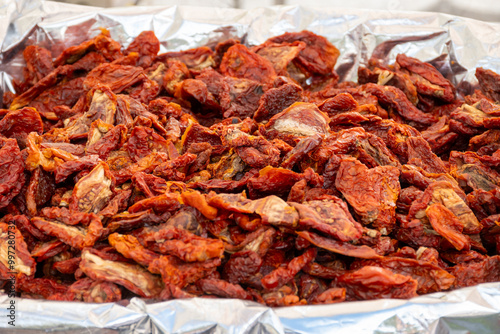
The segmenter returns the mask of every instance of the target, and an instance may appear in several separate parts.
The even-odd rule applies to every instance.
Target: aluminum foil
[[[358,66],[366,63],[373,54],[392,63],[399,52],[433,63],[465,93],[470,92],[476,83],[473,71],[479,66],[500,72],[500,24],[488,23],[436,13],[420,13],[327,8],[316,9],[291,6],[260,8],[248,11],[242,10],[193,7],[132,7],[117,9],[103,9],[32,0],[8,1],[0,4],[0,93],[13,89],[12,80],[22,78],[22,51],[25,46],[36,43],[49,49],[55,56],[68,46],[77,44],[99,33],[99,26],[108,28],[113,38],[126,46],[143,30],[153,30],[162,42],[161,52],[185,49],[207,44],[212,45],[223,39],[235,37],[250,45],[262,43],[269,37],[291,31],[306,29],[327,37],[341,52],[336,68],[342,80],[355,80]],[[152,303],[134,297],[127,305],[114,303],[98,304],[21,299],[16,299],[16,329],[23,333],[44,333],[54,331],[60,333],[338,333],[500,333],[500,282],[443,293],[437,293],[406,300],[382,300],[344,303],[331,305],[270,308],[254,303],[240,300],[199,298]],[[15,328],[8,324],[6,307],[11,302],[6,294],[0,294],[0,332],[11,332]]]

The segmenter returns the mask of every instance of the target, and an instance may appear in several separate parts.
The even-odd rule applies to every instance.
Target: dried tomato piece
[[[123,145],[125,141],[125,137],[127,130],[126,126],[122,124],[116,126],[109,129],[103,128],[102,126],[104,123],[100,120],[96,120],[97,123],[93,132],[94,123],[92,123],[88,138],[87,144],[85,150],[88,155],[95,154],[99,155],[100,158],[104,160],[108,158],[109,154],[113,151],[117,150]]]
[[[3,221],[7,223],[15,222],[15,226],[21,233],[27,244],[30,245],[30,250],[36,239],[42,241],[47,241],[51,239],[49,236],[47,236],[41,231],[35,227],[25,215],[16,215],[14,216],[10,215],[5,215]]]
[[[279,75],[288,75],[287,69],[290,63],[298,56],[300,52],[306,48],[306,43],[299,41],[295,41],[292,43],[275,43],[268,41],[264,43],[259,45],[252,48],[251,50],[261,56],[270,61],[278,76]]]
[[[369,62],[370,69],[364,68],[362,67],[358,68],[358,83],[363,84],[371,82],[376,84],[393,86],[403,91],[412,104],[417,105],[419,101],[417,90],[409,75],[400,69],[392,70],[378,63],[372,62],[372,58]]]
[[[264,136],[271,139],[278,138],[294,146],[296,141],[300,140],[303,136],[309,136],[317,134],[326,135],[329,133],[329,120],[328,116],[321,112],[314,104],[301,102],[296,102],[281,112],[272,117],[266,125],[260,129]]]
[[[398,199],[397,203],[396,203],[398,212],[399,211],[405,211],[407,212],[410,208],[413,202],[415,201],[421,197],[423,193],[423,191],[414,186],[409,186],[411,187],[401,189]]]
[[[205,261],[214,258],[221,258],[223,254],[224,248],[222,241],[216,239],[204,238],[193,234],[185,230],[177,228],[178,227],[169,226],[152,233],[151,237],[157,242],[149,247],[161,253],[174,255],[186,262]]]
[[[68,108],[73,108],[79,99],[85,92],[83,88],[84,77],[77,77],[66,82],[62,81],[52,87],[46,89],[33,99],[28,105],[30,107],[35,108],[38,113],[45,118],[51,120],[65,119],[73,116],[76,111]]]
[[[308,154],[319,146],[322,140],[321,136],[318,134],[312,136],[304,138],[298,142],[296,146],[290,151],[286,154],[281,165],[282,168],[292,169],[300,160],[308,155]]]
[[[135,265],[123,262],[107,260],[97,255],[92,253],[88,250],[83,250],[81,256],[82,260],[80,264],[80,268],[86,275],[95,280],[109,281],[123,286],[129,290],[145,298],[151,298],[157,296],[164,287],[159,277],[150,273],[140,265]]]
[[[143,247],[135,237],[131,235],[123,235],[116,233],[114,233],[108,236],[108,240],[111,246],[112,246],[121,254],[128,258],[132,259],[146,268],[150,265],[152,261],[160,257],[160,255],[148,249]]]
[[[271,194],[275,194],[280,196],[289,192],[293,185],[304,177],[303,175],[283,168],[275,168],[268,166],[259,171],[259,174],[250,178],[247,183],[251,197],[259,197]]]
[[[370,266],[365,266],[357,270],[343,275],[338,280],[338,286],[346,288],[346,295],[348,300],[365,300],[387,298],[395,298],[400,299],[416,297],[417,286],[418,282],[410,276],[395,273],[390,270],[378,267]]]
[[[306,47],[300,51],[295,63],[296,64],[307,73],[327,74],[331,73],[340,54],[339,50],[328,41],[325,37],[317,35],[309,31],[304,30],[300,32],[288,32],[282,35],[273,37],[267,40],[268,42],[281,43],[292,43],[296,41],[300,41],[305,43]]]
[[[497,255],[488,257],[482,261],[476,262],[460,263],[450,269],[450,273],[456,276],[455,287],[466,287],[488,282],[496,282],[500,280],[499,274],[500,272],[500,256]]]
[[[157,196],[162,194],[166,192],[168,187],[168,182],[161,178],[151,174],[147,174],[142,172],[138,172],[133,175],[132,179],[132,183],[136,189],[142,192],[145,196],[149,198]]]
[[[347,201],[354,209],[361,219],[364,224],[371,224],[380,230],[385,229],[385,234],[391,231],[395,224],[395,214],[396,202],[400,191],[399,176],[399,170],[391,166],[379,166],[372,169],[369,169],[357,160],[352,158],[347,158],[342,160],[337,175],[335,185],[338,190],[342,192]],[[363,179],[363,183],[358,181]]]
[[[453,178],[450,174],[446,173],[429,173],[425,171],[421,168],[413,165],[405,165],[407,164],[401,166],[401,177],[402,181],[413,185],[421,190],[425,190],[428,186],[434,182],[439,181],[445,181],[449,183],[460,196],[460,197],[465,198],[465,194],[459,185],[455,178]]]
[[[366,91],[376,96],[381,104],[386,105],[396,111],[404,118],[417,124],[430,125],[437,121],[434,116],[423,112],[412,104],[401,90],[395,87],[389,86],[382,86],[370,83],[369,83],[364,86]]]
[[[43,92],[59,83],[63,78],[71,78],[75,69],[72,65],[65,65],[57,68],[51,72],[38,82],[30,88],[14,98],[10,106],[9,110],[16,110],[27,105],[37,97]]]
[[[345,301],[346,297],[346,289],[342,288],[331,288],[317,294],[311,298],[308,302],[311,304],[330,304],[337,303]]]
[[[164,153],[154,152],[134,163],[130,159],[130,162],[125,166],[120,166],[118,163],[115,167],[112,160],[111,162],[109,157],[107,161],[110,167],[113,168],[113,174],[115,178],[117,186],[131,179],[134,174],[138,172],[150,173],[163,162],[169,161],[168,155]],[[117,161],[116,163],[121,161]]]
[[[455,251],[451,250],[449,251],[440,253],[440,257],[444,260],[455,265],[458,264],[464,264],[468,262],[480,262],[488,258],[484,255],[472,250],[466,251]]]
[[[220,297],[231,298],[237,298],[241,299],[252,300],[252,297],[242,287],[237,284],[231,283],[218,279],[200,279],[196,284],[202,291],[209,294],[213,294]]]
[[[14,221],[10,221],[9,224],[4,223],[0,223],[0,277],[4,280],[10,280],[14,272],[16,276],[23,275],[32,276],[35,274],[36,264],[28,249],[28,247],[21,233],[14,223]]]
[[[101,237],[102,229],[102,224],[99,218],[96,215],[87,228],[83,228],[78,226],[69,226],[60,222],[52,220],[48,220],[38,217],[32,218],[31,222],[39,229],[45,233],[56,237],[65,243],[75,248],[82,249],[85,247],[93,246],[97,240]]]
[[[79,269],[79,265],[81,261],[81,257],[75,257],[65,260],[57,261],[52,264],[52,268],[64,274],[75,274],[75,272]]]
[[[122,294],[120,288],[112,282],[102,281],[93,281],[89,286],[81,289],[82,293],[83,301],[93,303],[110,303],[120,301],[122,298]],[[76,282],[70,286],[68,290],[69,293],[75,293],[76,287],[74,286],[78,283]]]
[[[214,54],[212,50],[205,46],[195,48],[182,51],[174,52],[169,52],[158,55],[155,59],[155,61],[166,62],[174,61],[178,61],[183,63],[191,70],[196,72],[215,65]]]
[[[377,259],[362,260],[354,263],[351,267],[351,269],[358,269],[365,266],[375,266],[387,269],[394,273],[406,276],[410,276],[418,282],[417,292],[420,294],[446,290],[452,287],[455,280],[454,276],[441,268],[428,262],[408,258],[392,257],[382,257]]]
[[[296,293],[295,289],[291,288],[290,286],[286,285],[276,291],[268,292],[263,294],[262,297],[266,305],[272,307],[291,306],[304,305],[308,303],[305,299],[301,299]]]
[[[346,242],[342,242],[329,238],[323,237],[312,232],[304,231],[298,231],[297,234],[301,237],[307,240],[314,245],[332,252],[348,256],[362,258],[376,258],[380,257],[375,251],[375,250],[367,246],[363,245],[359,246],[351,244]]]
[[[52,56],[49,50],[39,46],[34,45],[30,45],[25,48],[23,52],[23,56],[26,63],[26,67],[23,71],[24,77],[24,84],[29,86],[33,86],[37,82],[50,73],[54,68],[52,61]]]
[[[500,174],[494,169],[489,167],[481,161],[481,157],[472,152],[460,152],[452,151],[449,158],[450,166],[450,174],[456,178],[461,184],[465,184],[469,187],[475,190],[480,189],[486,191],[490,191],[496,189],[500,184]]]
[[[241,44],[236,44],[232,46],[225,52],[220,65],[220,71],[225,75],[240,78],[258,81],[258,82],[271,83],[276,75],[275,71],[271,63],[266,59],[251,51],[245,46]]]
[[[27,146],[26,151],[28,156],[25,161],[27,170],[31,171],[35,170],[39,165],[46,171],[51,172],[55,170],[57,166],[67,161],[77,160],[78,157],[62,149],[54,147],[48,147],[44,148],[42,142],[43,138],[32,131],[27,138]]]
[[[54,169],[55,182],[58,183],[64,182],[68,177],[77,172],[80,172],[84,170],[91,170],[97,166],[101,161],[98,155],[87,155],[83,157],[76,160],[72,160],[64,162],[56,166],[55,171]],[[35,173],[42,168],[38,167],[35,171]]]
[[[77,182],[73,191],[70,203],[70,210],[92,213],[97,213],[106,206],[110,199],[109,197],[113,194],[112,189],[114,182],[114,178],[107,164],[103,162],[101,162],[92,169],[92,171]]]
[[[217,209],[209,205],[206,200],[206,197],[197,191],[190,191],[188,192],[183,192],[181,195],[182,200],[185,204],[195,208],[199,210],[207,219],[214,220],[217,216]]]
[[[72,46],[68,48],[61,53],[54,62],[54,66],[58,67],[64,64],[70,64],[75,62],[90,51],[96,50],[104,56],[107,60],[112,61],[122,56],[121,47],[119,43],[111,39],[109,31],[105,29],[101,29],[101,33],[92,39],[84,42],[77,46]]]
[[[54,177],[50,174],[44,171],[39,166],[32,174],[29,184],[26,196],[26,203],[28,211],[32,215],[36,215],[38,208],[42,206],[49,201],[52,197],[55,191],[55,182]]]
[[[113,215],[110,219],[106,227],[111,232],[119,231],[121,232],[130,231],[135,229],[140,228],[147,224],[157,224],[161,222],[163,218],[160,216],[154,214],[153,210],[149,210],[141,211],[135,213],[131,213],[125,212]],[[105,214],[102,210],[100,214],[105,215]]]
[[[303,267],[302,271],[312,276],[324,279],[335,280],[339,277],[346,273],[345,267],[339,268],[341,267],[329,266],[325,266],[315,262],[311,262]]]
[[[280,150],[277,148],[264,138],[260,136],[251,136],[242,131],[235,129],[225,129],[228,131],[223,133],[223,144],[234,148],[241,160],[249,166],[255,168],[262,168],[268,165],[273,166],[277,166],[280,158]]]
[[[91,71],[87,76],[83,84],[85,88],[89,89],[99,85],[106,85],[115,93],[119,93],[139,82],[144,79],[143,68],[125,65],[115,65],[106,63],[98,66]]]
[[[57,239],[52,240],[47,242],[40,242],[35,245],[30,254],[37,259],[37,263],[48,259],[68,249],[68,245],[61,241]]]
[[[465,201],[465,196],[459,196],[453,186],[447,182],[443,181],[439,181],[431,184],[425,191],[421,198],[412,204],[408,217],[412,218],[425,219],[426,217],[425,211],[427,207],[435,203],[440,203],[450,210],[459,220],[463,227],[463,232],[466,234],[472,234],[479,233],[482,227]]]
[[[221,262],[221,258],[214,258],[207,261],[186,263],[174,256],[169,255],[165,256],[162,256],[158,259],[153,260],[149,267],[149,271],[161,274],[163,282],[167,286],[173,285],[182,288],[203,278],[208,276],[216,270],[217,266],[219,266]]]
[[[41,296],[46,299],[53,295],[58,294],[63,294],[67,292],[68,286],[59,283],[52,279],[46,278],[35,278],[22,275],[18,279],[17,286],[20,291],[26,292],[33,295],[37,295]]]
[[[301,227],[312,228],[334,237],[339,240],[347,242],[359,239],[362,233],[362,226],[353,219],[345,203],[341,200],[332,196],[332,200],[312,201],[302,203],[304,204],[290,203],[299,213],[299,224]]]
[[[0,136],[0,208],[6,207],[12,200],[16,196],[21,192],[21,189],[25,181],[24,168],[24,160],[19,149],[19,147],[15,139],[7,139]]]
[[[499,75],[491,70],[480,67],[476,69],[475,75],[478,80],[482,92],[488,97],[494,101],[500,101],[500,90],[498,86]]]
[[[195,79],[186,79],[179,84],[174,95],[178,98],[189,102],[192,110],[196,112],[207,113],[211,111],[219,111],[221,108],[218,102],[215,98],[209,91],[207,85],[203,81]]]
[[[298,272],[308,263],[314,260],[316,253],[316,248],[310,248],[301,255],[291,260],[285,267],[281,267],[274,270],[270,273],[262,278],[261,280],[263,287],[269,290],[278,288],[286,284],[291,281]]]
[[[299,218],[296,210],[279,197],[272,195],[256,200],[248,200],[243,192],[242,194],[219,194],[210,197],[208,201],[209,204],[215,207],[241,213],[255,213],[261,215],[262,223],[293,228],[297,226]]]
[[[449,124],[449,120],[448,116],[442,116],[438,122],[432,125],[422,132],[422,136],[429,144],[433,152],[437,155],[439,155],[449,151],[459,136],[457,133],[451,131]]]
[[[0,134],[5,137],[17,139],[19,147],[24,148],[27,143],[27,137],[30,132],[37,132],[40,136],[43,132],[43,124],[39,114],[34,108],[26,107],[21,109],[8,112],[0,121]]]
[[[152,63],[155,57],[158,53],[160,49],[160,43],[158,39],[155,35],[153,31],[143,31],[131,42],[125,51],[125,55],[129,55],[134,52],[138,53],[139,59],[136,65],[145,68],[149,67]]]
[[[140,126],[135,126],[130,132],[126,146],[130,157],[136,162],[153,152],[159,152],[168,153],[168,144],[166,139],[155,133],[153,129]]]
[[[178,199],[179,197],[177,194],[168,193],[150,198],[144,199],[140,201],[129,207],[128,211],[131,213],[134,213],[151,209],[158,213],[171,212],[178,210],[181,206]]]
[[[446,102],[453,102],[455,99],[455,89],[449,80],[445,79],[443,75],[433,66],[430,64],[422,62],[415,58],[409,57],[403,54],[397,54],[396,61],[398,65],[410,72],[410,77],[416,87],[419,94],[432,96]]]
[[[251,250],[247,250],[238,252],[232,254],[230,258],[224,266],[223,272],[223,276],[228,282],[233,283],[244,283],[250,279],[257,273],[258,273],[262,265],[262,258],[255,252]]]
[[[447,169],[443,161],[433,153],[430,146],[427,142],[423,137],[410,137],[407,139],[408,151],[408,163],[420,167],[426,171],[432,173],[446,173]]]
[[[389,166],[400,167],[400,162],[396,156],[386,145],[382,139],[375,135],[369,133],[360,127],[354,127],[331,134],[325,138],[318,148],[311,153],[310,157],[316,161],[320,165],[329,160],[332,164],[336,159],[332,154],[338,155],[343,154],[349,154],[355,157],[369,167],[384,166]]]
[[[263,227],[263,226],[252,232],[245,235],[243,240],[236,245],[228,243],[225,244],[225,251],[230,254],[242,251],[246,251],[250,250],[256,252],[260,257],[264,257],[270,249],[274,244],[276,237],[277,233],[275,229],[270,227]],[[255,276],[252,280],[252,283],[255,278]]]
[[[300,86],[293,84],[286,84],[279,87],[270,89],[263,94],[260,99],[258,108],[253,116],[254,120],[258,122],[266,121],[275,115],[281,112],[296,102],[300,102],[302,99],[302,94],[303,90]]]
[[[83,70],[87,72],[92,70],[94,68],[103,63],[107,63],[107,59],[101,54],[97,52],[93,51],[91,51],[81,58],[72,64],[74,68],[74,69],[78,71]],[[81,78],[83,83],[84,78]]]
[[[248,117],[252,117],[258,108],[259,106],[259,102],[264,92],[264,84],[261,82],[244,78],[224,77],[223,82],[222,90],[219,95],[220,105],[223,111],[223,115],[225,118],[238,117],[243,118]]]
[[[427,207],[425,212],[434,230],[441,235],[453,245],[458,250],[469,250],[470,246],[469,240],[461,233],[463,230],[463,226],[457,217],[448,209],[440,203],[436,203]]]
[[[106,86],[100,86],[91,90],[87,93],[88,103],[88,110],[86,111],[78,117],[70,119],[66,127],[67,134],[72,138],[79,138],[85,135],[90,129],[91,124],[98,119],[102,120],[104,123],[113,125],[115,122],[115,118],[117,107],[117,96]]]
[[[186,152],[189,147],[193,143],[207,142],[213,146],[221,145],[221,140],[219,136],[214,132],[207,128],[197,123],[193,123],[188,126],[184,132],[181,139],[181,144],[183,148],[182,152]]]

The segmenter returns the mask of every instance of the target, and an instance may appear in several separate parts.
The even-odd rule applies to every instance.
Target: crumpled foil
[[[36,0],[0,1],[0,94],[8,90],[13,91],[12,79],[22,79],[22,52],[25,46],[36,43],[49,49],[55,56],[68,46],[78,44],[99,33],[99,27],[106,27],[114,38],[126,47],[142,30],[153,30],[162,42],[161,52],[186,49],[202,45],[213,45],[222,39],[237,38],[250,45],[262,43],[269,37],[291,31],[306,29],[327,37],[341,52],[336,68],[342,80],[356,80],[357,66],[367,63],[372,54],[391,63],[400,52],[432,63],[465,94],[471,92],[477,82],[474,76],[475,68],[480,66],[500,72],[500,24],[488,23],[436,13],[380,11],[338,8],[313,9],[294,6],[281,6],[246,10],[193,7],[134,7],[111,9],[103,9]],[[16,316],[15,328],[8,324],[7,308],[11,301],[6,294],[0,294],[0,332],[10,332],[18,328],[23,333],[167,333],[434,333],[500,333],[500,281],[443,293],[430,294],[407,300],[382,300],[344,303],[328,305],[270,308],[248,301],[225,299],[206,299],[200,298],[153,303],[134,297],[127,306],[115,303],[99,304],[22,299],[15,298]]]

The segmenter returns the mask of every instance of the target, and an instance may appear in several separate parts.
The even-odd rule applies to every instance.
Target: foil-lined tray
[[[483,67],[500,72],[500,24],[483,22],[436,13],[380,11],[339,8],[306,8],[295,6],[279,6],[247,10],[193,7],[133,7],[110,9],[87,7],[37,0],[19,0],[0,3],[0,93],[13,90],[12,79],[22,79],[22,51],[28,45],[36,43],[49,49],[55,56],[68,46],[78,44],[98,34],[100,26],[107,28],[114,39],[126,46],[143,30],[153,30],[162,43],[160,52],[186,49],[202,45],[215,45],[218,41],[229,38],[238,38],[248,45],[263,43],[269,37],[289,31],[309,30],[327,37],[341,52],[336,68],[342,80],[356,80],[357,68],[374,55],[392,64],[398,52],[432,63],[465,94],[471,92],[477,82],[474,76],[475,67]],[[41,333],[51,332],[66,333],[334,333],[500,333],[500,281],[443,293],[436,293],[407,300],[382,300],[344,303],[328,305],[269,308],[256,303],[238,300],[197,298],[156,303],[134,298],[126,305],[114,303],[100,304],[21,299],[15,298],[16,314],[15,328],[8,324],[8,307],[10,300],[6,294],[0,294],[0,332]]]

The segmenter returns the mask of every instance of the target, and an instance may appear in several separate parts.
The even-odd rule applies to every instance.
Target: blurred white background
[[[206,0],[202,1],[196,0],[58,0],[63,2],[104,7],[129,6],[135,5],[152,6],[186,5],[197,6],[222,7],[231,7],[248,9],[258,7],[276,5],[301,5],[311,7],[349,7],[371,9],[418,11],[423,11],[440,12],[487,21],[500,22],[500,0],[348,0],[350,1],[342,0]]]

